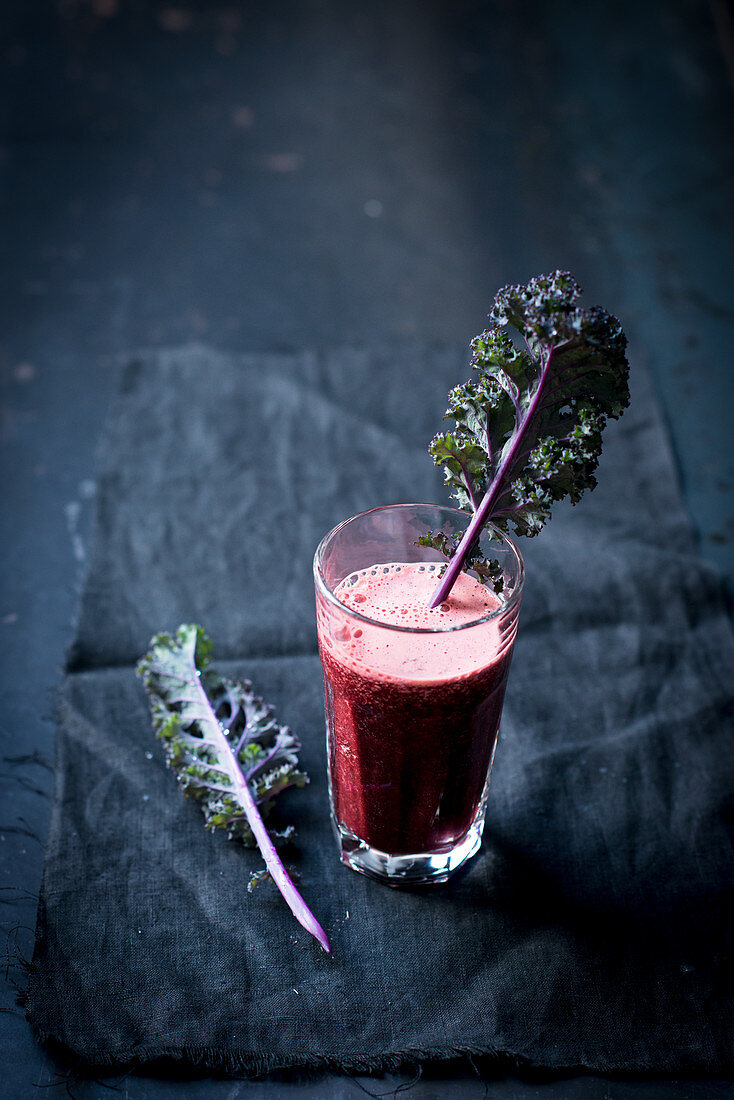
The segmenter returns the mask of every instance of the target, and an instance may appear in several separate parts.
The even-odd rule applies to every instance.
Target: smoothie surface
[[[367,623],[345,614],[341,628],[332,636],[331,647],[340,660],[355,670],[372,678],[406,682],[435,682],[469,675],[493,662],[502,648],[499,627],[495,621],[476,623],[502,605],[494,592],[464,572],[460,575],[448,599],[436,609],[430,609],[428,603],[436,584],[439,567],[426,563],[382,563],[349,575],[335,588],[335,595],[347,608],[376,621]],[[384,628],[378,624],[403,628],[399,631]]]

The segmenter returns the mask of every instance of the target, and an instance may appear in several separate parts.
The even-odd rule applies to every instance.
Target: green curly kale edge
[[[505,586],[504,575],[498,559],[490,559],[483,555],[476,541],[466,554],[462,568],[467,571],[473,571],[482,583],[493,588],[496,594],[501,594]],[[419,537],[417,541],[418,545],[438,550],[447,560],[441,567],[439,576],[443,577],[448,566],[448,561],[456,554],[460,540],[460,535],[448,535],[442,532],[429,532]]]
[[[582,291],[571,273],[561,270],[532,279],[526,286],[507,286],[497,293],[489,317],[493,326],[472,340],[472,364],[477,376],[451,390],[445,418],[455,421],[454,429],[436,435],[428,448],[436,465],[443,465],[445,482],[458,506],[473,515],[469,529],[452,553],[452,559],[434,596],[432,606],[445,599],[462,567],[476,568],[478,537],[485,526],[530,537],[537,535],[549,519],[553,503],[567,497],[574,504],[597,483],[594,475],[602,447],[602,433],[608,419],[617,419],[629,404],[627,341],[618,319],[600,307],[583,308],[579,303]],[[426,536],[435,548],[443,552],[440,534]],[[511,338],[510,329],[520,338],[517,343]]]

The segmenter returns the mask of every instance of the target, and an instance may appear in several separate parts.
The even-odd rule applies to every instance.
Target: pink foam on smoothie
[[[434,682],[466,676],[488,665],[506,648],[509,639],[502,639],[496,620],[481,622],[502,604],[492,591],[467,574],[460,574],[447,600],[436,609],[430,609],[429,602],[438,580],[439,567],[426,563],[385,563],[348,575],[335,590],[335,595],[345,607],[372,621],[366,622],[345,613],[332,628],[327,642],[341,661],[362,674],[381,679],[409,682]],[[378,625],[403,628],[400,632]]]

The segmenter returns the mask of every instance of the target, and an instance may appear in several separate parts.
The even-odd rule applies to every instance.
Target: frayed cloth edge
[[[663,1066],[648,1061],[621,1066],[611,1061],[539,1063],[519,1053],[469,1044],[454,1047],[408,1048],[375,1055],[349,1055],[301,1053],[281,1055],[242,1050],[229,1052],[209,1047],[188,1046],[176,1047],[165,1046],[81,1055],[51,1034],[40,1030],[29,1020],[36,1039],[79,1071],[109,1070],[111,1074],[139,1070],[160,1062],[191,1066],[195,1070],[205,1070],[228,1077],[257,1078],[280,1072],[327,1072],[348,1075],[379,1075],[464,1060],[476,1069],[471,1060],[477,1058],[496,1069],[554,1076],[563,1075],[604,1074],[627,1078],[636,1076],[677,1077],[722,1077],[734,1071],[734,1059],[714,1065],[704,1062]]]

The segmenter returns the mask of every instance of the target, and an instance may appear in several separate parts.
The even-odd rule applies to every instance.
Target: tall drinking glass
[[[499,595],[470,574],[461,574],[448,600],[433,612],[427,606],[445,560],[435,551],[416,542],[427,530],[461,536],[471,518],[460,510],[426,504],[404,504],[373,509],[343,522],[322,539],[314,559],[318,637],[324,676],[331,815],[343,862],[355,870],[393,885],[422,885],[444,881],[480,848],[489,781],[518,618],[524,577],[522,557],[512,541],[497,531],[493,540],[485,530],[479,544],[485,556],[499,560],[504,585]]]

